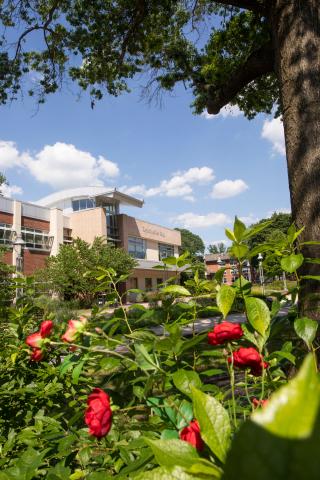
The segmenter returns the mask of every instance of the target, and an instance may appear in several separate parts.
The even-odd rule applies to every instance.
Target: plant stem
[[[248,371],[246,368],[245,373],[245,388],[246,396],[247,400],[251,407],[251,408],[253,412],[253,405],[249,395],[248,386]]]
[[[236,406],[235,397],[235,379],[234,374],[233,355],[232,346],[228,343],[228,348],[231,354],[231,365],[227,360],[227,364],[230,378],[230,382],[232,397],[232,407],[233,413],[234,427],[237,428]]]

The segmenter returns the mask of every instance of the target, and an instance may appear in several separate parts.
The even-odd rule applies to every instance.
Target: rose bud
[[[189,443],[193,446],[199,451],[203,450],[204,446],[204,443],[201,437],[199,424],[197,420],[193,420],[195,421],[190,422],[189,426],[185,427],[180,433],[180,439]]]
[[[223,322],[215,326],[212,331],[208,333],[208,340],[209,344],[214,345],[219,345],[231,341],[240,339],[243,335],[243,331],[239,323],[234,323],[223,321]]]
[[[108,394],[99,388],[95,388],[92,393],[88,396],[87,403],[87,408],[85,412],[85,422],[89,429],[89,434],[94,436],[98,438],[101,438],[108,434],[111,428],[112,422],[112,413],[110,405],[110,400]]]

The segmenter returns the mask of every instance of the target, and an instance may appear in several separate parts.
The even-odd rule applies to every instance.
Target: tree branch
[[[207,109],[209,114],[218,114],[221,108],[228,104],[244,87],[257,78],[267,74],[273,72],[274,68],[274,54],[272,44],[270,42],[251,54],[248,58],[246,62],[233,72],[228,82],[220,88],[215,88],[211,85],[206,85],[207,95]]]
[[[218,0],[217,4],[218,3],[222,4],[226,6],[242,8],[248,10],[252,11],[256,13],[264,13],[266,7],[265,2],[262,3],[257,0]]]

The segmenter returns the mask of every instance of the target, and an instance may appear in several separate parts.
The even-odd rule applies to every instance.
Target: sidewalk
[[[196,333],[201,333],[209,330],[222,321],[222,316],[217,316],[215,317],[200,319],[196,319],[194,327]],[[238,314],[232,314],[228,316],[226,320],[233,323],[242,323],[246,322],[246,317],[244,313]],[[165,331],[163,326],[156,326],[154,327],[150,327],[150,330],[157,335],[161,336],[163,335],[165,336],[170,335]],[[181,330],[184,336],[188,336],[192,335],[193,330],[193,326],[191,322]],[[276,317],[282,317],[287,315],[290,306],[285,306],[281,308]]]

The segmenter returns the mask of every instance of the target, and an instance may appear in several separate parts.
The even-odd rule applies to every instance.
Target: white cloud
[[[252,224],[256,223],[261,219],[255,215],[251,213],[249,215],[245,216],[240,216],[239,219],[248,226]]]
[[[223,226],[231,222],[230,218],[226,214],[222,213],[215,213],[213,212],[208,214],[202,215],[198,215],[192,212],[188,212],[179,215],[172,219],[173,223],[186,228],[203,228],[213,226]]]
[[[119,189],[127,194],[136,195],[140,195],[146,197],[151,197],[157,195],[171,197],[182,197],[188,201],[195,201],[192,185],[204,185],[209,183],[214,180],[215,176],[212,168],[206,166],[202,167],[193,167],[185,171],[174,172],[168,180],[162,180],[158,186],[148,188],[143,184],[127,187],[129,186],[123,186]]]
[[[21,195],[23,192],[22,188],[16,185],[9,185],[3,184],[2,186],[1,184],[0,190],[1,194],[6,197],[11,197],[15,195]]]
[[[238,195],[243,192],[249,188],[247,184],[241,179],[234,180],[230,180],[226,179],[217,183],[214,185],[210,197],[217,199],[222,199],[232,197]]]
[[[285,156],[285,143],[284,136],[283,123],[279,117],[271,120],[266,119],[263,125],[261,136],[272,143],[272,147],[273,151]]]
[[[26,168],[36,180],[42,183],[46,183],[54,188],[68,188],[92,185],[103,185],[103,179],[113,178],[119,175],[119,168],[117,164],[101,156],[97,158],[88,152],[77,149],[74,145],[58,142],[53,145],[45,145],[42,150],[34,155],[27,152],[19,152],[14,142],[7,141],[0,141],[0,168],[10,168],[18,166]]]
[[[15,143],[11,141],[0,141],[0,168],[3,170],[19,166],[23,166],[26,161],[28,161],[29,155],[25,153],[20,154],[17,148]]]
[[[233,105],[227,104],[229,105],[224,106],[217,115],[214,115],[210,114],[206,111],[204,111],[201,115],[207,120],[211,120],[215,118],[224,117],[222,118],[233,117],[237,117],[242,115],[243,114],[237,105]]]

